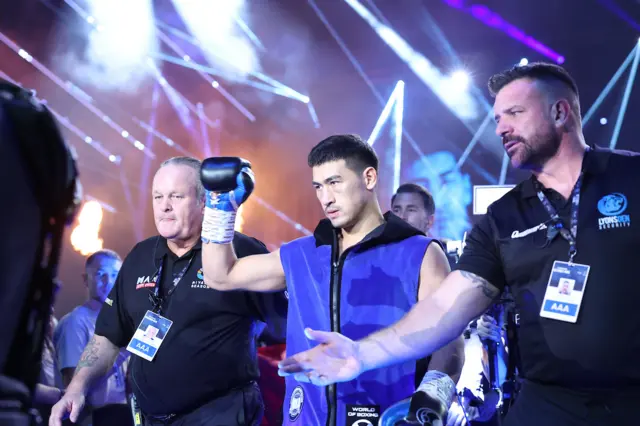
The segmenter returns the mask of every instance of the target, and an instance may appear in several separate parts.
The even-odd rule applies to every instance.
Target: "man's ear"
[[[376,187],[378,178],[376,169],[372,167],[367,167],[363,172],[363,176],[365,185],[368,190],[372,190]]]
[[[571,114],[571,106],[569,102],[565,99],[560,99],[553,104],[551,108],[551,117],[554,123],[555,127],[559,128],[563,128],[568,124]]]

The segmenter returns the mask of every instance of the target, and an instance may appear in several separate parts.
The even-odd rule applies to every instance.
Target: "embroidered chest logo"
[[[196,288],[209,289],[209,288],[204,282],[204,277],[203,270],[201,267],[197,272],[197,280],[192,281],[191,288]]]
[[[600,217],[598,220],[599,230],[612,229],[612,228],[629,227],[630,225],[630,215],[624,213],[628,206],[628,202],[626,196],[620,193],[612,193],[601,198],[598,202],[597,206],[598,210],[604,217]]]
[[[523,231],[517,231],[517,230],[512,232],[511,237],[513,239],[526,237],[526,236],[541,230],[547,229],[547,225],[544,223],[542,223],[538,225]]]
[[[138,277],[137,280],[136,286],[136,290],[144,288],[151,288],[155,287],[157,280],[157,275],[153,276],[146,276]]]

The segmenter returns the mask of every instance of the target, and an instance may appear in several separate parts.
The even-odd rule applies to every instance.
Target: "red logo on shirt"
[[[142,277],[138,277],[136,285],[136,290],[144,288],[152,288],[156,286],[157,278],[157,276],[144,276]]]

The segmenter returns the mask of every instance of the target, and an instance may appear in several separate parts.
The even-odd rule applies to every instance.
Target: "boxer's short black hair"
[[[379,163],[378,157],[370,145],[359,136],[354,134],[345,134],[341,135],[334,135],[327,138],[318,143],[311,151],[308,156],[308,166],[315,167],[332,161],[345,160],[347,167],[356,172],[360,173],[369,167],[373,167],[377,172]]]

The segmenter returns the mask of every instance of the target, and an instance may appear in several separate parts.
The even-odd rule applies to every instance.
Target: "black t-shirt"
[[[143,412],[156,415],[188,412],[235,387],[243,386],[259,377],[257,363],[256,344],[261,322],[268,322],[273,334],[285,335],[287,302],[284,292],[262,294],[242,291],[222,292],[208,288],[203,281],[201,243],[179,258],[168,249],[166,240],[161,237],[153,237],[136,245],[124,261],[115,285],[101,311],[97,320],[95,333],[107,338],[118,347],[126,347],[147,311],[154,308],[149,298],[155,287],[155,278],[162,262],[161,295],[173,285],[173,276],[189,266],[175,289],[162,305],[162,315],[174,322],[151,363],[133,354],[130,366],[133,390]],[[237,257],[267,253],[266,246],[257,240],[236,232],[233,243]]]
[[[487,213],[467,236],[465,249],[455,268],[479,275],[501,290],[508,286],[512,292],[520,318],[519,344],[523,375],[533,381],[572,388],[601,389],[640,387],[640,364],[637,357],[640,352],[640,286],[638,280],[638,257],[640,253],[640,220],[640,156],[634,153],[596,148],[587,153],[583,165],[584,176],[580,196],[578,220],[577,253],[574,262],[591,266],[577,322],[571,323],[540,317],[540,311],[554,260],[568,261],[569,243],[558,234],[549,244],[547,235],[550,217],[538,198],[533,178],[525,181],[490,206]],[[553,190],[545,189],[545,193],[567,227],[572,203]]]

